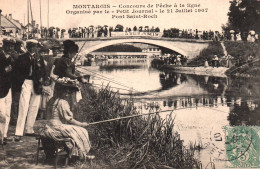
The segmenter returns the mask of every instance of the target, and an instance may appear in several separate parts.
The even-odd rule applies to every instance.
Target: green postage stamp
[[[225,129],[225,133],[226,139],[225,137],[226,155],[226,168],[260,168],[260,126],[226,126]]]

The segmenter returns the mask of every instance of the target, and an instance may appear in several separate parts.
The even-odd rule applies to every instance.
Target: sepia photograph
[[[54,168],[83,169],[240,169],[260,168],[260,43],[259,39],[260,27],[260,0],[96,0],[0,0],[0,169],[50,169]]]

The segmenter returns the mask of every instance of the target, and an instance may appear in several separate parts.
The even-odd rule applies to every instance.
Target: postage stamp
[[[226,168],[260,168],[260,143],[259,145],[260,139],[260,126],[226,126],[225,129],[225,137],[226,159]]]

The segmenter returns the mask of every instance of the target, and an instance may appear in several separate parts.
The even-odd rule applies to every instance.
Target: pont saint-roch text
[[[185,4],[177,3],[158,3],[156,4],[115,4],[117,5],[109,4],[77,4],[73,5],[71,10],[66,10],[66,14],[78,15],[79,14],[83,14],[102,15],[100,14],[110,15],[112,19],[133,18],[157,18],[162,15],[164,14],[185,13],[204,13],[208,12],[208,8],[196,3],[193,4],[189,3]]]

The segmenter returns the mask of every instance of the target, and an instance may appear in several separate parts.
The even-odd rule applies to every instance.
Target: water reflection
[[[208,76],[198,75],[182,74],[170,71],[159,71],[150,67],[149,66],[149,60],[141,60],[117,60],[97,62],[100,68],[96,71],[104,77],[108,77],[114,81],[121,83],[115,84],[109,81],[106,81],[99,77],[93,76],[92,79],[96,84],[103,84],[105,85],[109,83],[111,87],[123,88],[120,84],[124,84],[133,90],[131,97],[138,99],[149,99],[144,102],[148,102],[152,99],[156,99],[162,102],[161,106],[176,109],[181,107],[206,106],[210,107],[219,106],[225,106],[230,107],[228,119],[231,125],[239,125],[243,124],[250,125],[255,125],[259,124],[259,106],[259,101],[254,101],[255,99],[259,99],[260,93],[260,81],[253,79],[231,78]],[[118,91],[126,94],[130,91],[125,91]]]
[[[148,61],[138,61],[130,60],[126,61],[122,61],[103,62],[96,71],[103,76],[126,85],[130,88],[134,89],[132,95],[125,95],[120,97],[132,97],[138,110],[142,113],[147,113],[152,111],[165,110],[174,110],[175,122],[176,126],[175,130],[179,132],[181,137],[187,145],[191,142],[196,143],[200,143],[204,146],[208,144],[210,133],[215,130],[220,130],[224,126],[255,125],[260,125],[260,81],[255,79],[231,78],[198,75],[182,74],[170,71],[159,71],[150,67]],[[123,86],[105,80],[96,76],[91,76],[95,84],[103,84],[105,85],[109,83],[112,88],[117,87],[116,91]],[[199,153],[199,157],[203,164],[207,164],[211,160],[208,151],[213,150],[208,148],[204,151]],[[215,160],[216,168],[224,168],[223,161],[218,164]],[[119,92],[127,94],[130,91],[124,91],[119,89]],[[165,117],[168,113],[161,113],[160,116]],[[129,65],[134,67],[129,68]]]
[[[167,90],[176,86],[186,81],[187,81],[187,79],[186,75],[174,73],[175,72],[161,72],[159,75],[161,86],[162,86],[161,90]]]
[[[260,125],[260,112],[259,101],[252,102],[244,100],[239,104],[235,103],[235,104],[231,106],[231,110],[228,117],[228,121],[230,122],[230,125],[236,125],[234,126],[245,125]]]

